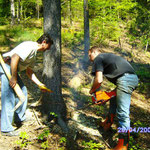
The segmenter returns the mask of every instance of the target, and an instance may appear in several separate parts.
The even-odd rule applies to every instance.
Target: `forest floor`
[[[91,106],[86,107],[92,99],[88,93],[90,88],[92,78],[89,73],[91,68],[89,67],[88,73],[83,71],[80,63],[81,53],[83,56],[83,46],[77,46],[71,50],[68,48],[62,48],[62,73],[63,97],[67,107],[67,119],[68,119],[67,123],[69,127],[72,131],[74,149],[82,150],[83,149],[95,150],[98,149],[104,149],[109,147],[113,147],[116,143],[116,139],[118,135],[117,128],[117,120],[116,120],[110,131],[105,133],[99,128],[97,124],[98,120],[104,120],[107,114],[108,110],[108,103],[103,106],[89,105]],[[37,150],[39,149],[60,150],[66,149],[66,142],[63,137],[63,134],[60,128],[54,121],[50,122],[43,122],[43,120],[38,109],[38,106],[42,95],[40,91],[32,82],[28,80],[24,73],[22,73],[23,80],[28,89],[29,100],[28,103],[28,108],[26,113],[32,120],[23,124],[18,130],[23,134],[18,137],[8,137],[0,135],[0,150],[17,150],[21,149],[26,150]],[[131,103],[131,127],[139,127],[143,128],[150,127],[150,97],[149,93],[143,93],[138,89],[133,92]],[[109,43],[109,47],[103,49],[106,52],[112,52],[122,56],[132,63],[133,66],[138,70],[142,67],[150,69],[150,53],[136,50],[137,49],[132,49],[132,56],[131,53],[131,47],[127,44],[122,42],[122,48],[115,48],[118,46],[113,43]],[[131,132],[130,145],[129,149],[134,150],[150,150],[150,145],[149,141],[150,137],[150,133],[143,133],[148,131],[139,130],[142,132],[138,133]],[[115,87],[113,86],[105,80],[102,86],[102,90],[111,90]],[[37,70],[36,74],[41,78],[42,68],[42,63],[37,62]],[[140,79],[141,84],[146,84],[150,79]],[[47,137],[48,130],[50,132]]]

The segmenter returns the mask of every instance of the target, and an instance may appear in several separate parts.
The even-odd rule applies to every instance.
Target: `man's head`
[[[94,61],[94,60],[97,56],[98,55],[101,53],[101,49],[99,47],[95,46],[91,48],[90,48],[88,52],[88,54],[90,61]]]
[[[51,45],[53,44],[53,40],[51,38],[48,34],[43,34],[37,41],[37,42],[40,46],[39,51],[44,51],[48,49],[50,49]]]

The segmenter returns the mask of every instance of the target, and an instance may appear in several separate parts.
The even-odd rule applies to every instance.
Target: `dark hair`
[[[90,48],[89,51],[94,52],[92,51],[102,52],[101,48],[97,46],[94,46]]]
[[[51,38],[48,34],[43,34],[37,41],[40,45],[45,39],[46,43],[50,43],[52,45],[53,44],[53,40]]]

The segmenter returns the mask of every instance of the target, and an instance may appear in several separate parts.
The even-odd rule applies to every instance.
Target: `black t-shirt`
[[[124,74],[125,73],[129,73],[133,74],[135,73],[133,68],[128,61],[127,61],[123,58],[114,54],[110,53],[102,53],[98,55],[94,60],[93,66],[92,69],[92,75],[95,75],[96,71],[100,71],[104,73],[102,74],[110,81],[114,83],[116,82],[117,78]]]

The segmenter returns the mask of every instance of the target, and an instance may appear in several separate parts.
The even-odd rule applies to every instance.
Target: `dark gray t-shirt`
[[[133,74],[135,73],[133,68],[128,61],[121,57],[111,53],[102,53],[98,55],[94,60],[92,70],[92,75],[95,75],[96,71],[100,71],[104,73],[102,74],[110,81],[114,83],[115,83],[117,78],[125,73],[129,73]]]

